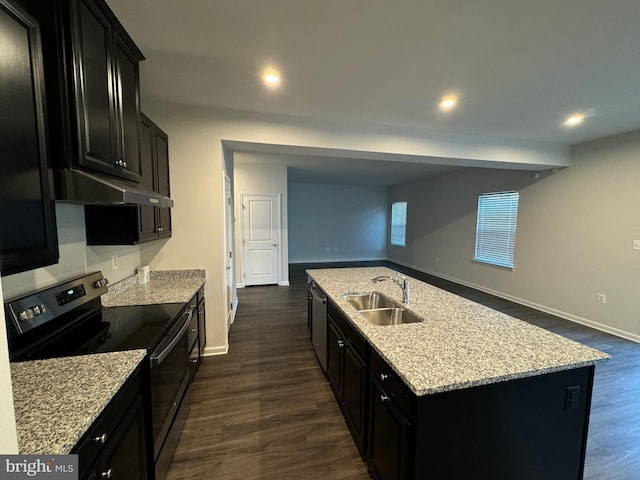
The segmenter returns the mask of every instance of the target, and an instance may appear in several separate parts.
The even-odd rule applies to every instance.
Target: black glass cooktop
[[[150,351],[154,349],[177,318],[185,304],[158,304],[153,305],[116,307],[99,309],[92,314],[79,321],[71,322],[70,326],[45,339],[36,346],[23,354],[18,360],[28,360],[134,349],[146,349]]]

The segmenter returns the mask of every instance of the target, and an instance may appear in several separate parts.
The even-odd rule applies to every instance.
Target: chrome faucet
[[[403,294],[403,303],[410,304],[410,286],[409,282],[407,278],[397,273],[397,278],[385,275],[372,278],[372,282],[376,283],[381,282],[387,280],[391,280],[395,283],[401,287]]]

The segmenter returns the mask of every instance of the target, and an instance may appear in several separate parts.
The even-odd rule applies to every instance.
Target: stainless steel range
[[[195,305],[164,304],[103,308],[99,296],[107,292],[107,282],[101,272],[94,272],[5,302],[11,362],[134,349],[147,349],[150,368],[148,385],[152,423],[150,430],[153,445],[156,480],[162,480],[165,476],[189,407],[188,392],[190,381],[189,340],[190,330],[196,329]]]

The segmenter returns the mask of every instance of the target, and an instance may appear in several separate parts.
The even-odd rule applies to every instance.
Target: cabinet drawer
[[[413,417],[413,407],[415,396],[409,388],[376,351],[372,349],[371,354],[371,373],[377,380],[391,395],[408,419]]]
[[[369,346],[365,339],[360,335],[350,321],[346,319],[342,313],[330,302],[328,302],[328,313],[342,332],[345,339],[361,357],[366,362],[368,361],[369,355],[368,357]]]
[[[117,427],[125,412],[129,409],[133,402],[140,393],[142,388],[142,376],[139,368],[130,378],[103,412],[90,428],[83,438],[71,452],[79,454],[79,477],[82,479],[87,470],[98,456],[104,449]]]

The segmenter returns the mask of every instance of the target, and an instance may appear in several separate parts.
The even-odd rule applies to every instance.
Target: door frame
[[[279,217],[279,227],[277,231],[278,252],[277,253],[277,279],[276,284],[281,286],[282,276],[282,193],[276,193],[267,192],[251,193],[245,192],[240,194],[241,222],[241,253],[240,257],[242,266],[241,271],[242,278],[238,286],[243,289],[246,286],[245,281],[245,274],[247,266],[245,255],[245,221],[244,217],[245,201],[245,197],[254,196],[261,196],[272,197],[276,200]]]

